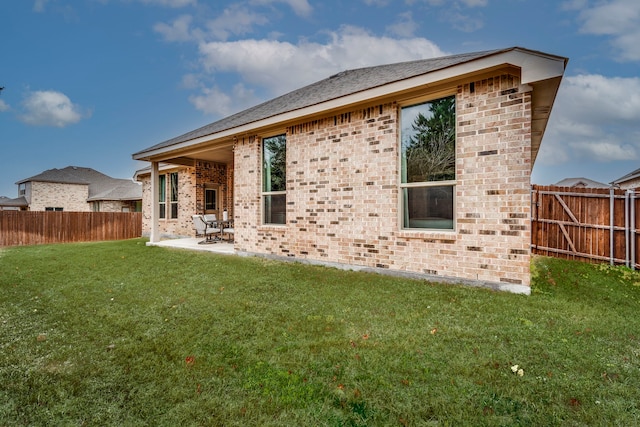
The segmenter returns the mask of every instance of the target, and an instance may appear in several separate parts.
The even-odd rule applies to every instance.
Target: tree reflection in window
[[[264,163],[263,186],[263,192],[286,191],[286,135],[280,135],[273,137],[263,139],[264,145],[264,152],[263,159]]]
[[[403,109],[402,114],[402,123],[411,123],[411,128],[403,129],[402,142],[403,168],[402,183],[408,183],[438,181],[447,181],[455,179],[455,97],[451,96]]]
[[[264,224],[286,224],[286,135],[280,135],[263,139],[263,220]]]
[[[401,112],[401,163],[402,228],[451,230],[455,229],[454,214],[454,200],[456,139],[455,126],[456,121],[455,110],[455,95],[425,103],[404,107]]]

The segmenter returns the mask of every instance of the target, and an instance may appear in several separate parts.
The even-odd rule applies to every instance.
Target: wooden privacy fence
[[[108,212],[70,212],[0,211],[0,246],[32,245],[36,244],[116,240],[133,238],[142,236],[142,213]]]
[[[638,215],[640,211],[639,198],[632,190],[580,188],[533,185],[532,190],[532,252],[536,254],[581,260],[590,262],[603,261],[613,264],[622,264],[635,269],[639,267],[638,241]]]

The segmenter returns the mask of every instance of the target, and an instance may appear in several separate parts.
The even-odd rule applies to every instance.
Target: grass
[[[20,247],[0,250],[0,425],[177,426],[290,426],[387,426],[640,425],[640,274],[628,270],[539,257],[533,265],[533,295],[527,296],[258,259],[146,247],[142,239],[117,242]],[[511,371],[514,364],[524,371],[522,377]]]

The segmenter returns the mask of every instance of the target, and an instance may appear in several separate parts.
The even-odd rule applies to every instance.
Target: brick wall
[[[31,182],[30,195],[30,210],[35,211],[44,211],[47,207],[56,208],[63,208],[64,211],[71,211],[84,212],[91,211],[91,205],[87,203],[88,193],[88,185],[84,184],[71,184],[40,182],[35,181]]]
[[[429,274],[444,277],[529,286],[530,203],[529,189],[531,165],[531,93],[519,93],[520,84],[516,77],[505,75],[459,86],[457,94],[456,227],[456,232],[401,230],[399,214],[398,106],[393,103],[373,106],[287,128],[287,224],[283,226],[261,226],[261,158],[260,137],[240,139],[235,146],[236,181],[235,188],[236,249],[242,251]]]
[[[640,187],[640,178],[637,178],[630,180],[620,184],[620,188],[627,189],[634,189]]]
[[[231,217],[233,209],[233,168],[224,164],[210,162],[198,161],[196,165],[196,196],[197,201],[196,208],[196,213],[204,213],[205,209],[205,189],[209,186],[214,186],[218,189],[219,205],[219,209],[218,216],[221,218],[222,209],[226,209]]]
[[[125,201],[109,200],[104,200],[97,202],[91,202],[91,205],[98,203],[100,212],[122,212],[123,208],[127,207],[130,212],[135,212],[135,203]]]

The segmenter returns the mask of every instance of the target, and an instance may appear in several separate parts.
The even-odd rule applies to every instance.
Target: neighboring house
[[[51,169],[17,182],[18,188],[18,198],[0,202],[1,206],[33,211],[79,211],[132,212],[141,210],[142,190],[141,185],[129,179],[115,179],[90,168],[69,166],[62,169]]]
[[[587,178],[579,177],[574,178],[566,178],[553,185],[558,186],[580,188],[607,188],[611,187],[607,184],[596,181]]]
[[[632,189],[640,187],[640,169],[637,169],[613,181],[611,185],[624,189]]]
[[[5,210],[19,210],[19,208],[17,207],[9,206],[5,206],[4,203],[7,203],[13,200],[5,196],[0,196],[0,211]]]
[[[449,281],[477,283],[521,293],[530,293],[530,175],[567,62],[563,57],[516,47],[344,71],[310,85],[133,154],[133,159],[151,162],[150,169],[135,174],[143,184],[143,226],[153,245],[163,235],[193,235],[192,213],[219,213],[226,209],[235,222],[235,252],[384,272],[415,275]]]

